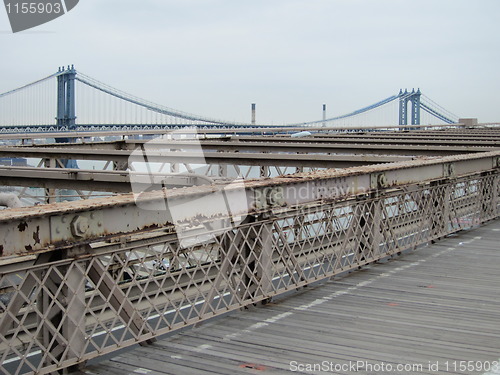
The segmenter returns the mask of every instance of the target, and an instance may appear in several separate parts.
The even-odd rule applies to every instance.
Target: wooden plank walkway
[[[208,322],[199,327],[171,335],[148,347],[139,347],[121,353],[115,357],[87,367],[83,372],[88,375],[165,374],[315,374],[500,374],[500,220],[476,229],[465,232],[386,263],[373,265],[346,277],[309,288],[260,308],[253,308]]]

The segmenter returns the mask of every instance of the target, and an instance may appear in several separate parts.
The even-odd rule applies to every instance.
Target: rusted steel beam
[[[146,182],[154,178],[158,184],[171,188],[177,188],[189,186],[196,186],[213,183],[213,180],[204,176],[185,173],[187,174],[144,173],[124,171],[71,169],[61,168],[48,168],[16,167],[0,166],[0,185],[7,186],[13,186],[34,187],[50,189],[71,189],[85,191],[92,191],[122,193],[129,193],[132,191],[131,182],[131,175],[135,175],[135,181],[138,181],[143,175]]]
[[[420,139],[416,137],[401,136],[393,137],[374,136],[372,132],[358,136],[346,134],[325,134],[327,135],[315,134],[314,136],[294,139],[297,142],[309,144],[314,143],[318,143],[329,144],[333,142],[355,145],[361,143],[365,144],[386,145],[393,145],[397,148],[401,148],[407,145],[419,145],[429,147],[443,145],[456,147],[459,146],[465,146],[500,147],[500,138],[496,137],[489,137],[486,139],[472,139],[465,137],[462,139],[451,139],[447,137],[437,137],[426,139]],[[244,136],[236,138],[241,142],[247,142],[266,141],[276,143],[280,142],[289,143],[290,137],[279,135],[271,137],[259,136]]]
[[[209,208],[210,199],[216,194],[223,194],[226,202],[241,196],[242,188],[247,201],[239,199],[231,209],[231,215],[254,214],[271,210],[304,205],[310,202],[341,200],[351,196],[413,184],[424,184],[434,180],[451,179],[461,176],[478,174],[498,169],[500,165],[500,151],[405,162],[383,165],[357,167],[339,171],[329,170],[261,180],[245,181],[243,185],[225,187],[216,185],[211,185],[173,190],[154,191],[142,194],[141,201],[151,207],[165,207],[165,198],[172,204],[187,207],[183,213],[186,220],[214,220],[225,215],[218,207]],[[67,248],[97,240],[143,232],[156,228],[163,228],[167,231],[174,231],[171,214],[165,209],[146,210],[137,206],[132,193],[113,197],[6,210],[0,211],[0,256],[24,255]],[[209,199],[203,204],[200,198]]]
[[[285,153],[281,154],[271,153],[203,152],[203,157],[207,164],[215,164],[257,166],[265,165],[272,166],[311,167],[342,168],[371,164],[386,163],[412,159],[408,156],[362,155],[341,155],[293,154]],[[102,150],[68,149],[40,147],[36,148],[14,147],[0,147],[0,157],[50,158],[59,159],[87,160],[104,161],[128,162],[134,150]],[[147,154],[148,162],[155,163],[169,162],[174,163],[199,163],[201,156],[199,152],[187,152],[160,150],[148,150]]]
[[[110,142],[71,143],[61,144],[51,144],[50,147],[63,149],[108,150],[134,150],[147,143],[149,148],[168,149],[182,148],[185,152],[191,149],[201,149],[205,151],[244,152],[271,152],[304,153],[343,154],[348,155],[357,154],[423,156],[442,156],[469,153],[495,151],[497,147],[487,146],[476,146],[471,139],[470,145],[447,145],[443,142],[439,144],[428,145],[418,144],[404,144],[400,145],[390,144],[364,143],[362,139],[359,143],[340,142],[336,139],[332,139],[331,142],[298,142],[290,138],[280,142],[273,142],[272,137],[267,140],[257,140],[249,142],[242,142],[237,139],[215,140],[179,141],[168,141],[163,139],[153,140],[130,140]]]

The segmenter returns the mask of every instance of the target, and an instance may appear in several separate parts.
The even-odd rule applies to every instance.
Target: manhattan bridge
[[[175,110],[134,96],[111,87],[77,71],[73,67],[59,68],[59,71],[44,78],[0,95],[0,133],[23,133],[66,131],[95,131],[150,130],[171,129],[186,126],[195,126],[203,129],[254,128],[256,124],[231,122],[221,119],[215,119]],[[457,117],[440,106],[418,90],[402,90],[397,94],[355,111],[339,116],[328,118],[324,115],[321,120],[283,125],[291,127],[309,126],[341,127],[353,124],[408,125],[433,124],[452,124],[458,121]]]

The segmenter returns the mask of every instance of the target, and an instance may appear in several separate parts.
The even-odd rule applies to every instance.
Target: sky
[[[251,0],[81,0],[74,9],[62,17],[33,29],[12,34],[5,9],[0,9],[0,94],[51,74],[63,65],[74,64],[77,70],[111,86],[156,103],[194,114],[231,121],[250,122],[250,103],[257,103],[257,122],[278,124],[322,119],[322,104],[327,104],[329,117],[348,113],[398,93],[400,88],[420,88],[424,94],[459,117],[477,117],[480,122],[500,122],[497,90],[500,85],[500,0]]]

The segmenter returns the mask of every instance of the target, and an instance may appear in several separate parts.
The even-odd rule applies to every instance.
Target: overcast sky
[[[494,0],[236,0],[80,0],[79,5],[66,15],[29,31],[12,35],[5,10],[0,8],[0,93],[53,73],[62,65],[74,64],[77,70],[119,89],[169,107],[206,116],[246,122],[250,120],[250,103],[257,103],[259,123],[279,123],[321,119],[321,104],[327,103],[329,116],[340,115],[365,106],[397,93],[400,88],[421,88],[422,92],[459,117],[478,117],[481,122],[500,121],[498,94],[500,79],[500,0]]]

